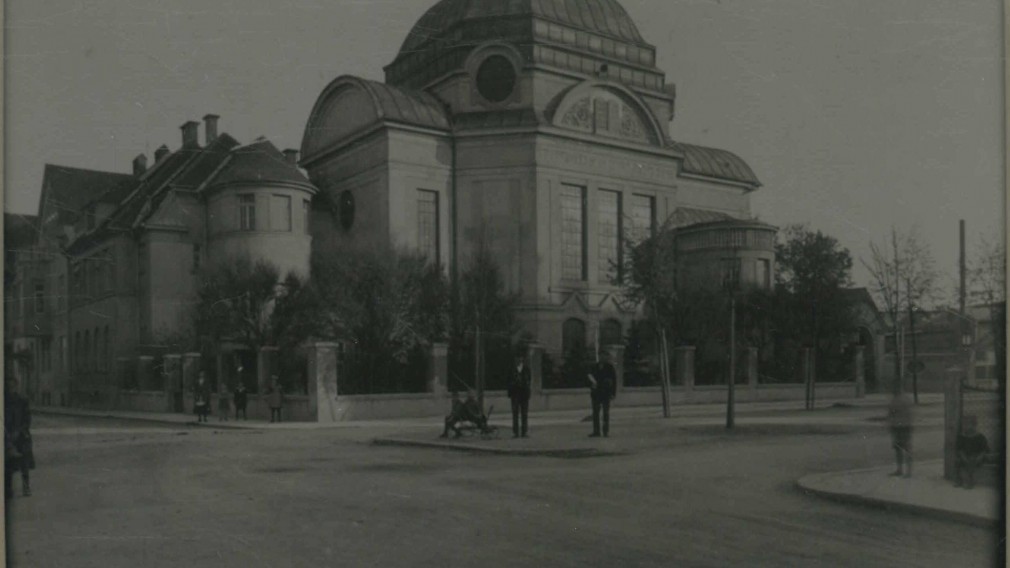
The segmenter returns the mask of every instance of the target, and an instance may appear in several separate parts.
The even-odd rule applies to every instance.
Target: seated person
[[[990,449],[986,437],[977,431],[977,416],[963,416],[962,423],[962,430],[957,439],[957,469],[955,485],[971,489],[974,485],[974,475],[975,469],[986,461]]]
[[[476,393],[472,390],[468,390],[467,396],[466,400],[461,402],[458,398],[458,394],[454,392],[452,396],[452,409],[445,419],[444,431],[440,437],[447,438],[450,428],[454,431],[457,438],[461,436],[461,432],[458,427],[458,424],[468,422],[475,424],[483,433],[488,430],[486,419],[476,398]]]

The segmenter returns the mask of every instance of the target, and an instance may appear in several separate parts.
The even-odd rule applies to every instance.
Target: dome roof
[[[645,44],[636,26],[622,6],[615,0],[441,0],[428,10],[413,27],[401,47],[400,54],[416,50],[429,40],[442,36],[453,27],[465,21],[487,18],[526,16],[552,21],[577,29],[633,43]]]
[[[386,83],[420,90],[441,76],[461,69],[472,49],[488,42],[502,42],[512,45],[530,63],[538,63],[594,76],[603,64],[608,65],[612,77],[628,85],[660,92],[664,83],[664,76],[655,66],[655,48],[643,39],[636,25],[617,0],[441,0],[423,14],[407,35],[395,60],[386,67]]]

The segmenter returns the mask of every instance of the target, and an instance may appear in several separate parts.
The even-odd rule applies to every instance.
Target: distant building
[[[320,192],[312,228],[316,246],[361,242],[417,249],[453,273],[462,270],[480,242],[486,243],[501,266],[509,290],[521,293],[519,320],[551,353],[589,344],[602,328],[605,341],[620,341],[637,312],[619,301],[619,287],[614,283],[626,239],[647,237],[665,222],[679,227],[707,222],[684,232],[690,251],[689,267],[699,279],[741,278],[770,287],[774,281],[774,228],[753,221],[749,196],[761,185],[751,168],[733,152],[672,140],[668,126],[674,117],[675,89],[656,64],[656,50],[640,34],[634,22],[616,0],[570,2],[441,0],[424,14],[409,33],[394,61],[385,67],[385,83],[341,75],[319,95],[304,131],[301,163]]]
[[[309,202],[317,191],[296,168],[296,151],[281,152],[264,138],[243,145],[227,134],[217,134],[217,116],[205,116],[205,146],[198,143],[199,122],[188,122],[182,126],[182,146],[174,152],[163,146],[156,151],[150,168],[143,154],[134,159],[132,175],[47,165],[33,238],[11,239],[17,220],[6,217],[7,264],[15,266],[5,291],[8,314],[5,329],[11,349],[31,351],[33,364],[26,376],[30,393],[39,400],[55,403],[103,399],[124,385],[118,362],[128,362],[158,345],[161,339],[189,331],[199,271],[203,265],[238,256],[268,260],[281,270],[307,276],[311,241],[308,223]],[[10,255],[25,246],[29,257]]]

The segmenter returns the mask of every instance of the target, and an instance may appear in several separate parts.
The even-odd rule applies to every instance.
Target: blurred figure
[[[204,371],[200,371],[198,377],[197,383],[194,387],[194,411],[198,418],[198,422],[207,422],[210,406],[210,386],[206,379],[206,375]]]
[[[601,413],[602,415],[602,436],[609,437],[609,416],[610,404],[616,395],[616,370],[610,361],[610,354],[605,351],[600,354],[600,360],[594,366],[588,377],[590,383],[593,423],[593,431],[590,437],[599,437],[601,433]]]
[[[4,402],[5,449],[5,495],[9,500],[13,495],[12,485],[14,473],[20,470],[22,482],[22,495],[31,496],[30,476],[29,471],[35,468],[31,434],[30,435],[31,417],[29,400],[17,392],[17,380],[8,377],[5,381]]]
[[[241,374],[239,374],[239,382],[233,394],[233,400],[236,414],[235,419],[238,420],[240,412],[243,420],[247,420],[246,411],[248,399],[248,394],[245,386],[242,380]],[[241,373],[241,368],[239,370]]]
[[[974,488],[974,474],[976,469],[987,460],[990,449],[987,438],[977,431],[977,417],[969,415],[962,418],[962,430],[957,439],[957,469],[955,486],[962,486],[968,489]]]
[[[888,420],[892,438],[892,444],[895,451],[897,469],[890,476],[897,476],[912,477],[912,459],[911,444],[913,424],[912,401],[910,396],[901,391],[899,387],[894,394],[889,407]]]
[[[219,421],[227,421],[230,410],[230,405],[229,394],[226,385],[222,384],[220,390],[218,397],[218,405]]]
[[[277,375],[271,375],[271,385],[267,395],[267,401],[270,408],[271,414],[270,422],[281,422],[281,414],[284,398],[283,392],[278,379]]]
[[[531,372],[522,355],[518,355],[515,359],[515,365],[512,371],[508,387],[508,395],[511,401],[513,437],[528,437],[528,412],[531,393]]]

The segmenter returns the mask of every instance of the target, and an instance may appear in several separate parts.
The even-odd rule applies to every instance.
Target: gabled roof
[[[5,250],[12,250],[21,249],[34,243],[37,239],[38,225],[38,217],[34,215],[29,215],[10,213],[5,212],[3,234]]]
[[[752,185],[756,188],[762,185],[752,170],[743,159],[729,151],[679,142],[673,142],[672,146],[682,152],[684,157],[681,169],[683,173],[733,181]]]
[[[76,217],[88,203],[92,202],[108,192],[118,190],[136,180],[132,175],[70,167],[51,164],[45,164],[42,193],[39,206],[39,214],[48,216],[55,211],[63,219]]]

